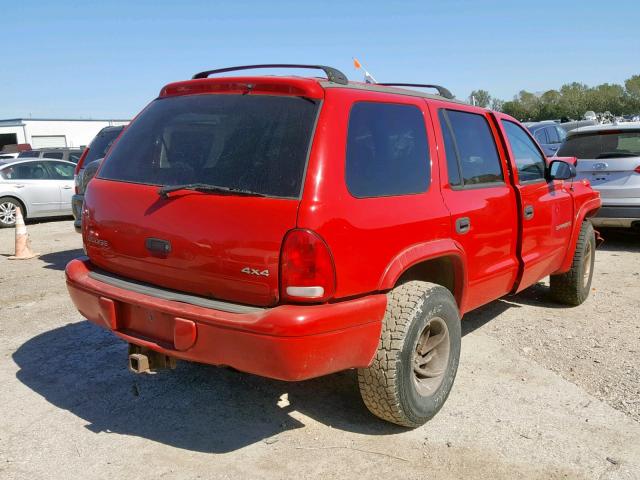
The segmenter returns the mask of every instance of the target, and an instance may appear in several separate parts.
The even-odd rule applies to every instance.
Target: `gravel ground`
[[[181,363],[176,371],[150,376],[135,376],[126,371],[126,346],[109,333],[83,320],[67,297],[63,269],[67,261],[81,254],[81,241],[68,220],[37,223],[28,226],[39,259],[16,263],[5,259],[13,250],[13,230],[0,231],[0,479],[160,478],[177,479],[210,478],[447,478],[515,479],[522,478],[640,479],[640,361],[640,237],[606,231],[607,242],[597,253],[593,293],[584,305],[574,308],[561,308],[547,300],[544,282],[519,295],[497,301],[464,317],[461,365],[452,394],[442,411],[428,424],[415,430],[401,429],[377,420],[366,411],[359,397],[353,371],[295,384],[274,381],[215,367]]]

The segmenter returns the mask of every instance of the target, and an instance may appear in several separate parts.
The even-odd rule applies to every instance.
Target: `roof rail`
[[[449,99],[453,99],[454,95],[446,88],[438,85],[432,84],[424,84],[402,83],[388,83],[377,83],[377,85],[388,86],[411,87],[432,88],[437,90],[439,95],[445,98]]]
[[[322,65],[283,64],[260,64],[258,65],[253,65],[230,67],[205,71],[197,73],[191,78],[196,79],[206,78],[213,74],[223,73],[227,72],[243,70],[267,68],[289,68],[312,69],[316,69],[323,70],[327,76],[328,80],[335,83],[346,85],[348,84],[348,80],[345,74],[334,68]]]

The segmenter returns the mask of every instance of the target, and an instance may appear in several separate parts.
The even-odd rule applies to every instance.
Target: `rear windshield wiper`
[[[608,158],[625,157],[635,157],[640,156],[639,154],[635,154],[630,152],[605,152],[596,156],[596,159]]]
[[[237,188],[220,186],[198,183],[190,183],[192,184],[170,185],[164,186],[158,189],[158,194],[163,198],[168,198],[169,193],[182,190],[191,190],[201,192],[221,193],[233,195],[253,196],[264,197],[265,195],[260,193]]]

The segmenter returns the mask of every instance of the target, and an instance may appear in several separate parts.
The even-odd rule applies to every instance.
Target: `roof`
[[[0,119],[0,124],[15,124],[22,125],[26,121],[58,121],[81,122],[130,122],[130,119],[98,119],[76,118],[28,118],[20,117],[22,118]]]
[[[640,122],[622,122],[624,123],[612,124],[607,124],[593,125],[581,127],[572,130],[568,132],[568,136],[573,136],[581,134],[587,134],[593,132],[619,131],[623,130],[627,130],[631,131],[640,130]]]
[[[9,165],[13,165],[21,163],[34,162],[61,162],[68,163],[75,166],[73,162],[61,159],[44,158],[32,157],[21,157],[23,158],[5,159],[0,159],[0,168],[2,168]]]

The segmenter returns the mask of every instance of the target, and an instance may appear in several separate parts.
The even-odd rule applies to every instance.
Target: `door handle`
[[[469,232],[471,224],[470,221],[471,220],[467,217],[461,217],[463,218],[458,218],[456,221],[456,232],[459,234],[465,234]]]
[[[524,218],[528,220],[533,218],[534,214],[534,208],[532,205],[528,205],[524,207]]]
[[[26,186],[23,184],[15,184],[15,186],[14,184],[15,188],[23,188]]]
[[[70,189],[73,187],[66,185],[61,188],[65,189]]]

